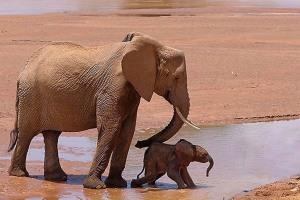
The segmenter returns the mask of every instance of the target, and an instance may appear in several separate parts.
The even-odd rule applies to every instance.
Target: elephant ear
[[[154,39],[147,37],[140,36],[136,36],[125,46],[123,58],[121,63],[122,67],[122,70],[126,80],[130,82],[134,87],[141,97],[142,97],[149,102],[153,94],[157,71],[157,67],[158,63],[157,58],[156,48],[154,44]]]
[[[184,166],[188,166],[190,162],[192,162],[194,159],[195,152],[194,147],[191,143],[185,140],[181,139],[180,141],[176,143],[175,148],[175,153],[178,158]]]

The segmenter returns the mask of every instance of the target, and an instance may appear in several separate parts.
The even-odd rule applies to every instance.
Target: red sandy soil
[[[15,99],[16,81],[19,73],[34,50],[52,41],[71,41],[90,46],[97,46],[121,41],[128,32],[137,31],[150,35],[166,45],[183,50],[186,54],[189,93],[191,100],[191,108],[189,119],[200,125],[237,123],[283,119],[300,118],[300,19],[299,9],[218,8],[199,9],[153,10],[127,10],[114,13],[70,13],[18,16],[0,16],[0,134],[1,138],[0,147],[0,156],[11,156],[6,151],[9,141],[9,133],[13,126],[15,113],[14,109]],[[8,176],[6,172],[10,162],[6,159],[0,161],[0,197],[15,199],[26,198],[26,190],[40,194],[48,188],[46,196],[53,192],[57,192],[55,183],[47,182],[42,184],[36,179],[20,179]],[[160,97],[155,95],[150,103],[144,101],[140,104],[137,126],[138,130],[163,127],[168,123],[172,115],[172,107]],[[233,199],[300,199],[299,181],[295,179],[289,179],[260,188]],[[42,163],[35,163],[30,170],[37,174],[42,174]],[[26,188],[21,188],[15,184],[20,181],[32,183]],[[66,169],[72,163],[65,161],[62,163]],[[70,173],[77,174],[83,174],[87,172],[78,170]],[[80,184],[72,187],[83,187]]]

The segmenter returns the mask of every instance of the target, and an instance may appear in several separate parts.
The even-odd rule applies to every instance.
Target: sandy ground
[[[0,156],[10,156],[6,151],[9,140],[9,133],[13,126],[15,113],[14,111],[16,80],[19,73],[34,50],[52,41],[73,41],[83,45],[94,46],[102,45],[121,41],[127,32],[138,31],[150,35],[165,44],[185,51],[187,63],[188,85],[191,102],[191,108],[189,119],[200,125],[237,123],[283,119],[299,118],[300,114],[300,37],[300,10],[294,9],[217,8],[207,8],[205,9],[148,10],[127,10],[114,13],[71,13],[19,16],[0,16],[0,134],[1,138],[0,147]],[[21,180],[7,175],[9,160],[1,160],[0,165],[1,180],[0,185],[0,197],[15,199],[24,198],[27,190],[44,194],[40,187],[47,188],[48,194],[56,191],[57,186],[48,182],[42,184],[38,181],[41,177]],[[163,127],[168,123],[172,115],[172,108],[160,97],[155,95],[150,103],[144,101],[140,104],[137,126],[138,130]],[[299,179],[288,179],[246,193],[233,199],[300,199]],[[30,171],[37,174],[42,174],[42,163],[35,163]],[[23,188],[16,186],[15,181],[29,182],[30,186]],[[81,170],[70,172],[74,174],[86,174]],[[64,161],[64,168],[71,164]],[[81,187],[80,183],[69,187]]]

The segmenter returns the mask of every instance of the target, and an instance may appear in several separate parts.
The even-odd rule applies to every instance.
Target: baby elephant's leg
[[[160,173],[162,174],[158,174],[154,180],[149,182],[148,181],[148,185],[155,185],[155,181],[162,177],[165,173]]]
[[[167,173],[167,174],[169,177],[170,178],[176,182],[178,186],[178,189],[184,189],[185,187],[184,181],[183,180],[181,176],[179,171],[181,171],[178,169],[180,168],[174,165],[169,165],[169,167]]]
[[[149,163],[145,164],[145,176],[141,178],[137,179],[133,179],[131,183],[131,187],[133,188],[140,187],[144,184],[152,181],[155,180],[156,176],[156,164],[154,163]]]
[[[188,172],[186,167],[183,167],[180,172],[181,172],[181,175],[184,182],[187,186],[189,188],[195,188],[196,186],[190,176]]]

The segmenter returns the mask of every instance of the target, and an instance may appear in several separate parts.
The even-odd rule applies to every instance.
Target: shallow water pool
[[[154,198],[199,199],[227,199],[238,193],[252,189],[261,185],[273,182],[300,173],[300,131],[300,119],[296,120],[239,124],[213,127],[204,127],[199,131],[195,131],[185,127],[167,143],[174,144],[180,139],[183,138],[195,144],[203,146],[211,155],[215,161],[215,167],[211,170],[209,178],[204,175],[208,164],[195,163],[191,163],[188,169],[193,180],[198,187],[192,190],[175,190],[177,186],[172,180],[165,176],[158,180],[156,188],[151,188],[147,186],[141,189],[110,189],[103,191],[87,190],[73,191],[69,194],[64,192],[61,196],[62,199],[68,199],[75,196],[84,199],[94,198],[101,199],[150,199]],[[93,154],[96,143],[96,138],[78,137],[71,137],[61,136],[59,141],[60,149],[60,158],[72,161],[90,162],[93,158]],[[134,178],[142,169],[142,164],[144,149],[138,149],[134,147],[136,140],[150,137],[156,131],[151,129],[142,132],[136,133],[128,156],[126,168],[123,174],[130,185],[130,180]],[[43,160],[44,149],[39,147],[34,147],[29,150],[28,161]],[[38,144],[42,142],[42,137],[39,136],[33,140],[33,146],[39,146]],[[72,176],[68,182],[72,185]],[[87,164],[86,171],[87,173],[89,168]]]

